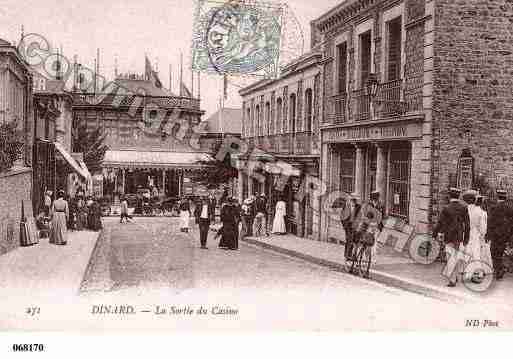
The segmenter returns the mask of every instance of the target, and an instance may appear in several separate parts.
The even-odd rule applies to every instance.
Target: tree
[[[201,164],[209,167],[199,172],[195,179],[201,184],[207,185],[210,189],[219,187],[222,184],[228,184],[231,179],[238,177],[238,171],[236,167],[232,166],[231,155],[228,153],[223,160],[217,160],[216,154],[221,150],[222,141],[216,141],[212,146],[211,152],[213,155],[213,159],[208,161],[200,161]]]
[[[88,131],[85,125],[79,127],[74,131],[73,142],[73,152],[79,152],[83,153],[84,162],[90,172],[100,171],[102,162],[106,152],[108,150],[108,146],[104,144],[106,135],[105,135],[100,127],[98,127],[91,131]]]
[[[0,172],[8,170],[12,167],[16,160],[21,159],[24,144],[22,139],[21,132],[18,130],[16,121],[10,121],[12,122],[7,122],[0,125]]]

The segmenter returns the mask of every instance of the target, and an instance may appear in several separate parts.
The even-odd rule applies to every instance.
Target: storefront
[[[240,163],[239,180],[239,189],[242,195],[239,199],[241,201],[251,195],[263,194],[267,197],[269,212],[269,228],[271,230],[276,204],[280,199],[286,203],[286,222],[287,232],[302,237],[313,239],[318,239],[320,217],[319,210],[320,205],[308,191],[304,191],[301,197],[301,186],[306,182],[306,176],[318,177],[318,161],[316,157],[297,159],[293,162],[288,161],[286,167],[291,166],[290,177],[281,177],[279,166],[275,164],[281,159],[277,156],[271,161],[267,158],[260,159],[260,166],[251,166],[247,158]],[[285,183],[280,183],[286,178]],[[250,174],[249,168],[253,168]]]
[[[424,176],[430,161],[425,159],[423,148],[422,118],[414,118],[403,121],[398,120],[377,124],[358,125],[352,124],[323,131],[323,147],[326,152],[323,156],[325,161],[324,170],[328,192],[339,191],[356,196],[361,204],[368,201],[372,191],[379,191],[381,200],[386,207],[386,215],[400,219],[411,224],[421,223],[428,225],[427,211],[429,207],[429,179]],[[335,214],[344,202],[331,199],[329,205],[332,209],[332,215],[323,214],[325,219],[323,229],[324,238],[332,241],[343,237],[343,230],[339,218]]]
[[[191,152],[145,151],[134,151],[108,150],[102,163],[103,171],[103,194],[111,196],[116,193],[137,194],[138,190],[147,190],[156,191],[160,197],[178,197],[184,195],[192,195],[199,191],[194,179],[195,174],[205,169],[205,165],[201,163],[212,160],[211,156],[205,153]]]

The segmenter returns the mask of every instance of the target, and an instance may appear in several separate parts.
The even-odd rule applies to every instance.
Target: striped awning
[[[180,152],[158,151],[117,150],[108,150],[105,155],[104,159],[102,163],[102,167],[127,168],[198,168],[206,166],[201,162],[214,161],[213,157],[206,153],[202,152]]]
[[[62,156],[67,163],[73,168],[73,170],[85,179],[87,179],[90,175],[88,171],[84,171],[84,170],[77,162],[72,156],[70,153],[66,151],[62,144],[58,142],[54,142],[55,147]]]

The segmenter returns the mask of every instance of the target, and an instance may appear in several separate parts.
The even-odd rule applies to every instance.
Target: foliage
[[[105,144],[105,140],[106,136],[100,127],[88,132],[86,126],[80,126],[74,131],[73,146],[73,152],[83,153],[84,162],[91,173],[93,173],[101,170],[101,164],[108,148]]]
[[[210,167],[199,172],[195,179],[199,183],[205,185],[210,189],[217,188],[223,184],[228,184],[230,180],[238,176],[237,168],[232,166],[231,155],[227,154],[223,160],[217,160],[216,155],[220,150],[222,141],[216,141],[212,147],[211,153],[213,156],[213,160],[207,161],[200,161],[200,164]]]
[[[16,120],[15,121],[7,122],[0,125],[0,172],[6,171],[12,167],[15,161],[21,158],[24,144],[21,133],[18,129]]]

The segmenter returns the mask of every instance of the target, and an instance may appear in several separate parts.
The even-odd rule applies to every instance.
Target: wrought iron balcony
[[[370,119],[370,96],[366,94],[365,89],[361,89],[353,92],[354,104],[355,108],[354,109],[354,121],[364,121]]]
[[[376,98],[373,103],[376,107],[378,117],[386,117],[399,115],[406,110],[403,106],[401,100],[402,80],[399,79],[381,84],[379,90],[378,94]]]
[[[346,121],[347,94],[343,93],[344,94],[340,94],[330,97],[328,105],[327,124],[333,125],[338,124],[345,123]]]

